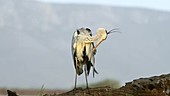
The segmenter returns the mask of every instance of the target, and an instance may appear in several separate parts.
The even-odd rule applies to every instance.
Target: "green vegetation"
[[[105,80],[103,80],[96,83],[91,84],[90,87],[94,88],[97,87],[101,87],[108,86],[112,88],[119,88],[120,86],[120,85],[119,81],[115,80],[107,79]]]
[[[102,80],[98,82],[90,84],[89,86],[90,88],[103,87],[107,86],[112,88],[115,89],[120,87],[120,82],[116,80],[108,79],[104,79],[106,80]],[[79,85],[81,86],[77,86],[80,87],[85,88],[87,86],[83,85]]]

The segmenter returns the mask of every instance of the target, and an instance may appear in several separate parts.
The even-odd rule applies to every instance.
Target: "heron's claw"
[[[96,54],[97,50],[95,46],[93,49],[94,54]]]

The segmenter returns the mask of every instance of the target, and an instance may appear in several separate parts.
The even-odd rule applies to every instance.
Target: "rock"
[[[17,92],[15,92],[8,90],[7,91],[8,96],[19,96],[15,93]]]
[[[116,90],[119,91],[130,94],[133,96],[133,95],[136,96],[136,95],[139,96],[170,96],[170,74],[166,74],[168,75],[155,76],[148,78],[142,78],[134,80],[131,82],[126,83],[126,85]]]

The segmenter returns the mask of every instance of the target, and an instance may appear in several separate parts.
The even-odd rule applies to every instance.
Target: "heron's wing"
[[[86,45],[86,54],[88,59],[86,60],[88,60],[87,63],[87,71],[89,75],[90,69],[92,66],[93,68],[93,76],[94,78],[94,73],[98,74],[98,73],[95,68],[94,66],[95,62],[95,58],[96,50],[95,51],[93,50],[94,48],[95,47],[93,42],[89,43],[84,44]],[[88,34],[87,36],[86,34],[87,38],[91,38],[92,36],[91,30]],[[87,40],[87,39],[86,38],[86,40]],[[85,42],[86,42],[86,41],[85,40]]]
[[[94,59],[94,64],[92,65],[93,69],[93,78],[95,73],[98,74],[97,70],[96,70],[94,65],[95,63],[95,56]],[[93,54],[95,55],[96,54],[96,50],[93,50]],[[93,49],[94,49],[95,45],[94,47],[94,43],[92,43]]]
[[[94,44],[92,43],[90,44],[86,44],[84,50],[86,52],[82,52],[85,54],[83,54],[86,61],[87,67],[87,71],[89,75],[91,67],[93,68],[93,78],[95,73],[98,74],[98,73],[95,68],[94,63],[95,65],[95,55],[94,57],[95,53],[94,51],[93,53]]]
[[[71,51],[72,49],[72,54],[74,65],[75,69],[76,67],[76,56],[77,58],[76,53],[76,39],[77,37],[73,35],[72,39],[72,43],[71,47],[72,45],[71,49],[72,47]],[[74,32],[74,34],[75,34],[75,33]]]

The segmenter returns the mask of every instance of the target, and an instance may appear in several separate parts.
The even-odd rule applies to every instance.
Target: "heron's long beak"
[[[115,28],[111,30],[106,33],[108,34],[112,33],[117,32],[121,33],[118,28]]]

